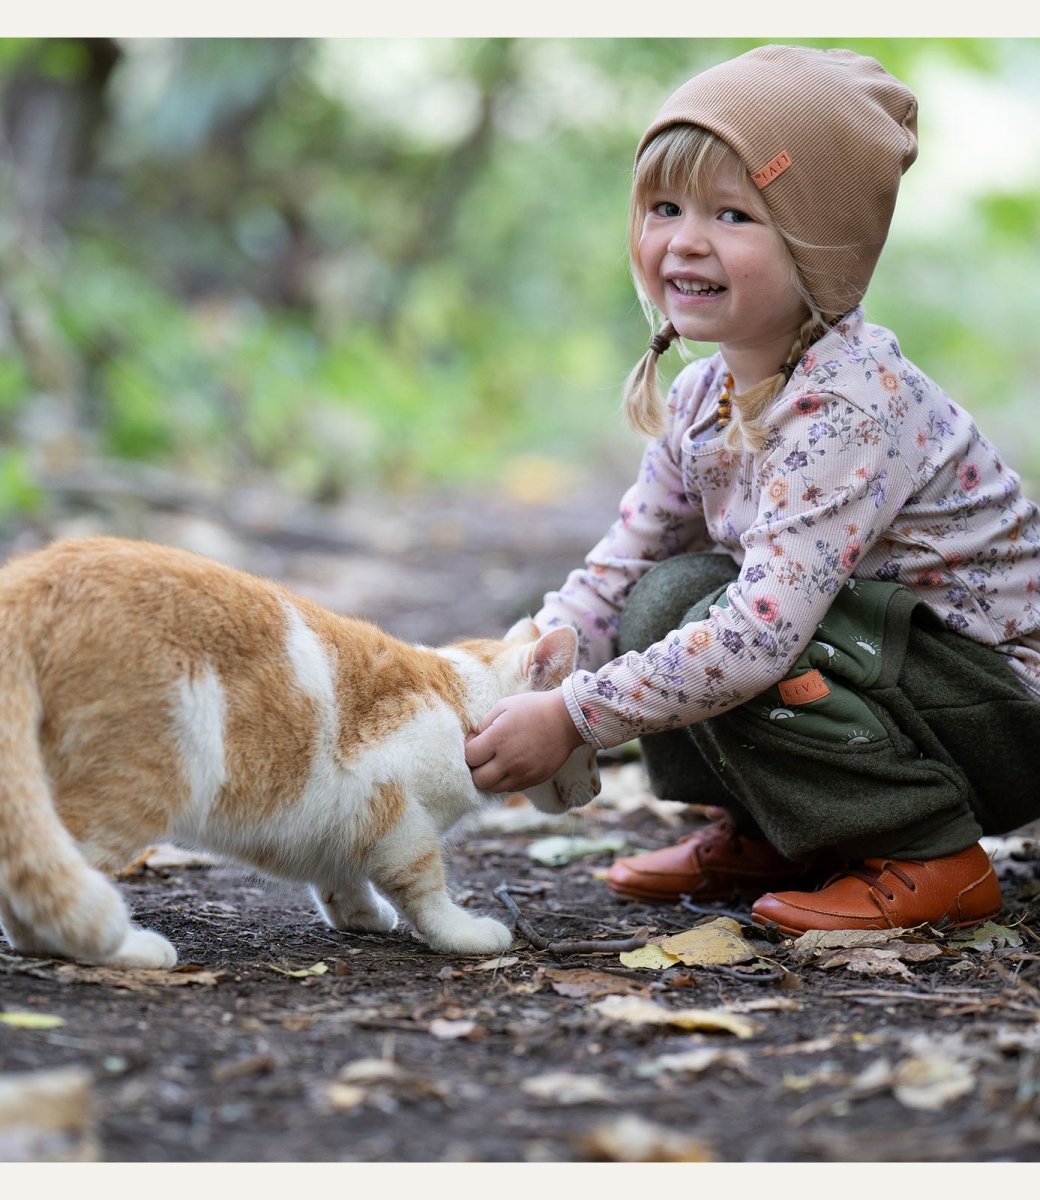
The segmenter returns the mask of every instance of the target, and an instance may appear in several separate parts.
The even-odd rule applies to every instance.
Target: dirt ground
[[[601,878],[614,853],[665,845],[704,817],[648,796],[638,761],[604,759],[604,796],[582,812],[547,821],[521,802],[488,812],[448,853],[454,896],[468,907],[513,921],[495,890],[504,884],[528,925],[499,959],[440,957],[403,928],[384,935],[340,935],[322,926],[304,890],[259,880],[237,868],[161,851],[120,882],[138,920],[171,938],[182,960],[172,972],[116,972],[20,957],[0,942],[0,1161],[438,1163],[718,1162],[723,1163],[1035,1162],[1040,1154],[1040,847],[1031,836],[992,843],[1007,904],[999,919],[970,938],[929,930],[866,945],[815,944],[768,937],[739,909],[710,931],[744,938],[744,953],[713,964],[701,949],[657,966],[639,966],[599,944],[641,931],[652,938],[676,934],[722,917],[680,905],[656,907],[612,897]],[[568,506],[473,506],[447,497],[394,529],[394,515],[344,512],[325,543],[279,526],[262,534],[171,505],[102,512],[71,492],[56,517],[9,533],[6,550],[64,532],[113,531],[189,544],[282,579],[339,609],[374,616],[403,637],[431,642],[500,629],[578,560],[599,520],[592,506],[588,529],[573,521]]]

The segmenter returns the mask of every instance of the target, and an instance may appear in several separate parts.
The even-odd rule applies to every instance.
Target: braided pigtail
[[[623,410],[631,427],[638,432],[651,436],[659,436],[664,430],[663,402],[658,389],[658,360],[678,335],[671,322],[666,322],[661,331],[654,335],[647,350],[628,376],[623,393]]]
[[[804,354],[826,329],[828,321],[813,307],[801,325],[787,358],[776,373],[743,394],[733,395],[734,419],[727,428],[724,437],[724,446],[733,451],[744,449],[754,451],[760,449],[766,441],[767,431],[761,419],[772,403],[786,385]]]

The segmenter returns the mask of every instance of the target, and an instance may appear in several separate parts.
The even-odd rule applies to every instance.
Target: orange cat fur
[[[503,695],[555,686],[575,667],[576,633],[565,627],[540,637],[533,622],[521,622],[502,640],[473,641],[437,650],[405,645],[370,623],[341,617],[276,585],[185,551],[111,537],[66,541],[8,562],[0,571],[0,923],[9,943],[19,950],[112,965],[166,967],[176,962],[176,951],[161,934],[133,926],[117,888],[105,877],[157,840],[174,839],[201,846],[280,878],[310,883],[325,921],[337,929],[390,930],[399,910],[433,949],[457,953],[500,953],[512,939],[500,922],[466,913],[448,898],[438,836],[489,798],[475,789],[464,760],[464,737]],[[591,800],[599,786],[592,749],[582,748],[530,799],[549,811],[563,811]]]

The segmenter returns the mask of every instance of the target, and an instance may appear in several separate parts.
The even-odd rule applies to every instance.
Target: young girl
[[[752,918],[794,935],[810,929],[972,925],[1000,912],[1001,892],[979,836],[1008,831],[1040,815],[1040,791],[1033,761],[1040,738],[1040,520],[1016,477],[963,411],[904,357],[892,332],[867,323],[859,305],[885,240],[901,175],[916,158],[916,100],[875,61],[845,51],[766,45],[694,77],[668,100],[638,146],[630,211],[630,250],[635,278],[657,331],[626,386],[626,412],[635,427],[655,436],[613,528],[535,617],[540,628],[571,623],[581,632],[581,668],[554,692],[511,697],[493,708],[466,749],[476,786],[492,791],[518,790],[546,779],[582,741],[606,748],[639,736],[655,793],[672,799],[721,806],[726,815],[673,847],[613,863],[607,882],[616,894],[674,903],[680,896],[753,898]],[[679,338],[716,343],[719,352],[680,371],[662,414],[656,388],[656,361]]]

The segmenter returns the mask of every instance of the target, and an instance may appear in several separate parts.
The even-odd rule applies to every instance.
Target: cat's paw
[[[103,959],[102,965],[132,968],[149,968],[156,969],[173,967],[177,961],[177,952],[171,943],[163,936],[153,931],[130,927],[117,950]]]
[[[341,931],[389,932],[395,928],[398,918],[397,912],[388,901],[372,889],[366,894],[329,891],[320,892],[315,888],[315,896],[323,916],[331,927]]]
[[[468,954],[493,954],[503,952],[511,946],[513,939],[511,931],[501,923],[489,917],[474,917],[460,913],[450,926],[435,933],[423,932],[432,949],[443,953]]]

